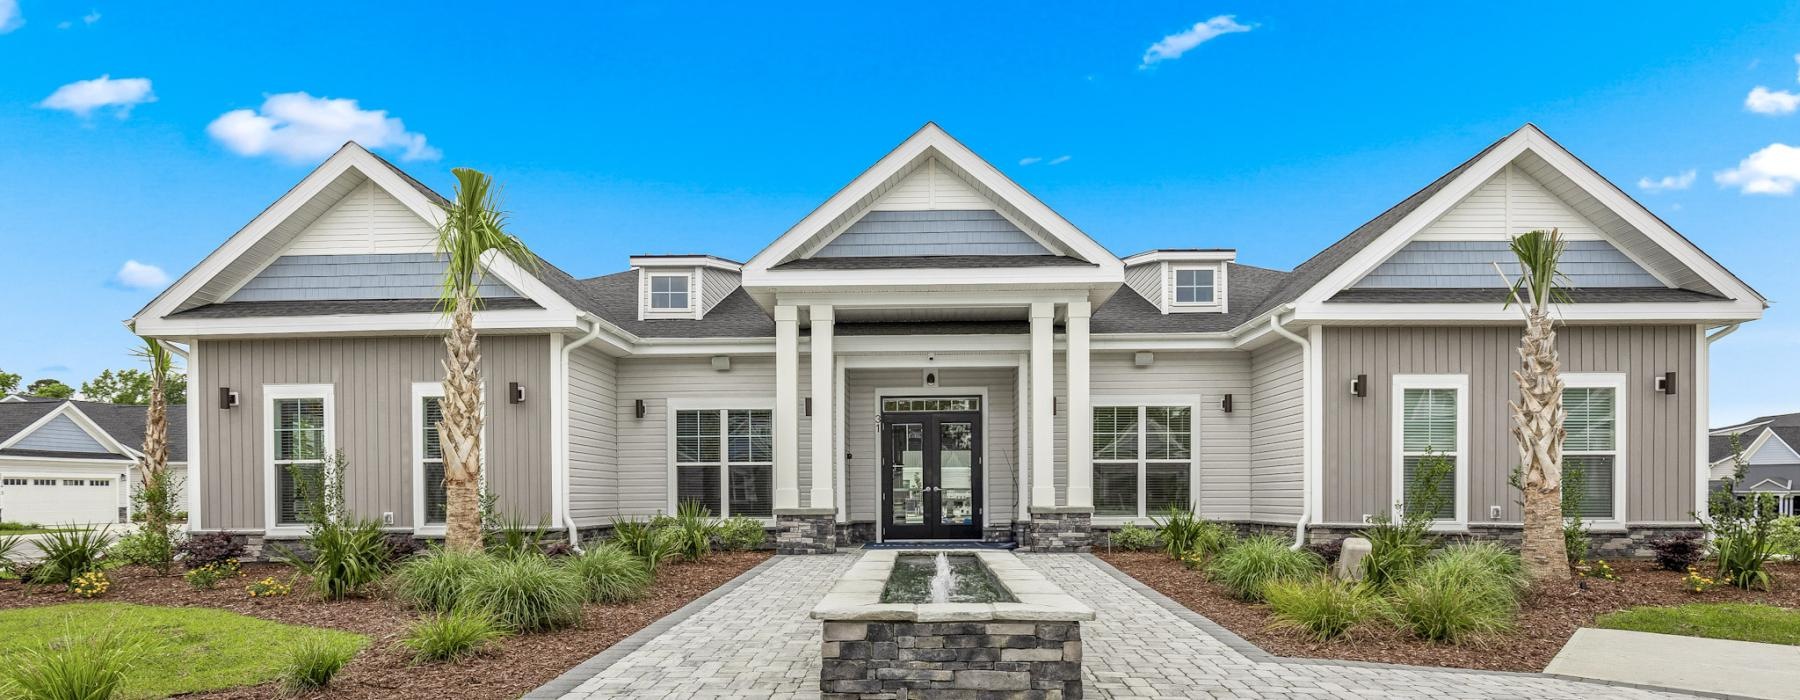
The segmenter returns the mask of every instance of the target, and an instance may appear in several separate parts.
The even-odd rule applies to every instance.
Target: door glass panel
[[[925,446],[924,428],[922,424],[894,424],[889,426],[889,438],[894,462],[890,466],[892,482],[891,503],[891,522],[895,524],[925,524],[925,473],[924,468]]]
[[[973,474],[973,424],[968,422],[944,422],[939,424],[939,480],[941,523],[948,525],[970,525],[974,523]]]

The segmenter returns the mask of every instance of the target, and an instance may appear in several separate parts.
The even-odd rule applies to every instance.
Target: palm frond
[[[529,272],[534,272],[538,266],[538,259],[521,240],[507,231],[508,214],[500,208],[499,189],[488,174],[469,168],[457,168],[452,170],[457,180],[454,199],[442,205],[446,217],[438,232],[438,251],[448,261],[440,295],[440,304],[446,312],[450,311],[458,298],[479,299],[475,292],[487,274],[481,258],[491,249]]]
[[[1548,231],[1534,230],[1513,238],[1509,246],[1523,273],[1512,285],[1506,303],[1509,307],[1515,300],[1534,307],[1570,301],[1566,289],[1573,288],[1572,280],[1560,271],[1559,264],[1566,247],[1566,241],[1557,229],[1553,228]]]

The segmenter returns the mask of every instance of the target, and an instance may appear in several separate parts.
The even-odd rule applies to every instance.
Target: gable
[[[1000,255],[1054,255],[1050,251],[993,209],[928,209],[924,210],[872,210],[814,254],[814,258],[903,256]],[[923,203],[907,199],[906,204]]]
[[[396,198],[369,180],[365,180],[338,200],[296,235],[283,253],[287,255],[377,254],[382,253],[430,253],[436,250],[438,236],[435,227],[410,210]]]
[[[439,299],[447,262],[433,252],[343,255],[282,255],[227,298],[227,302],[393,299]],[[503,282],[489,276],[477,290],[484,299],[520,298],[519,294]]]
[[[1767,430],[1768,439],[1762,442],[1756,451],[1749,455],[1747,461],[1752,465],[1800,464],[1800,455],[1772,429]]]
[[[1515,165],[1508,164],[1421,231],[1419,237],[1466,238],[1500,240],[1532,230],[1556,228],[1571,238],[1598,236],[1600,229],[1547,189],[1544,185]]]
[[[1413,240],[1355,284],[1352,288],[1470,288],[1493,289],[1504,286],[1495,265],[1511,279],[1517,279],[1523,272],[1507,241],[1475,240]],[[1567,277],[1570,286],[1577,289],[1662,287],[1663,283],[1605,240],[1569,240],[1558,270]]]
[[[67,415],[57,415],[28,434],[18,437],[16,441],[9,445],[8,449],[74,453],[97,454],[113,452],[76,423]]]

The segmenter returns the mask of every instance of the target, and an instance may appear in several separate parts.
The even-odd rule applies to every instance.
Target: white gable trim
[[[1800,454],[1771,428],[1765,431],[1765,437],[1758,446],[1757,453],[1746,455],[1746,461],[1753,461],[1755,456],[1765,449],[1769,449],[1771,444],[1777,445],[1785,451],[1793,460],[1778,463],[1782,464],[1800,462]]]
[[[1663,222],[1598,175],[1532,125],[1527,125],[1502,141],[1434,195],[1296,299],[1302,317],[1313,317],[1330,297],[1355,283],[1404,246],[1407,242],[1524,153],[1534,153],[1672,255],[1715,289],[1733,300],[1728,304],[1740,317],[1759,318],[1765,305],[1763,298]],[[1345,308],[1332,316],[1342,316]]]
[[[1774,487],[1772,490],[1781,491],[1786,491],[1791,490],[1793,485],[1791,481],[1778,481],[1771,477],[1758,482],[1742,490],[1745,491],[1756,491],[1766,485]]]
[[[1773,434],[1773,430],[1764,430],[1755,437],[1748,446],[1740,444],[1742,455],[1746,463],[1757,453]],[[1712,466],[1732,464],[1732,455],[1728,455],[1713,462]]]
[[[0,442],[0,450],[9,449],[60,416],[65,416],[102,446],[115,453],[134,459],[140,457],[141,453],[123,444],[97,425],[72,402],[65,401],[59,406],[38,419],[11,437]]]
[[[933,123],[928,123],[752,258],[745,266],[746,284],[752,284],[775,266],[806,249],[817,237],[831,233],[825,229],[837,218],[846,214],[885,183],[909,172],[916,164],[934,156],[960,170],[993,192],[997,197],[1054,237],[1054,245],[1046,245],[1052,250],[1063,249],[1116,275],[1122,271],[1122,265],[1114,255]],[[1020,226],[1029,233],[1031,227]]]

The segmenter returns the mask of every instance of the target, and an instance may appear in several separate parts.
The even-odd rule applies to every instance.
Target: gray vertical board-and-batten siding
[[[11,449],[93,454],[113,452],[101,444],[66,415],[59,415],[50,421],[12,445]]]
[[[435,299],[440,297],[447,262],[435,253],[386,253],[377,254],[285,255],[274,260],[228,299],[233,302],[267,301],[405,299]],[[477,290],[482,298],[519,298],[519,294],[498,279],[487,277]]]
[[[589,345],[570,351],[568,389],[570,514],[578,526],[586,527],[609,524],[618,508],[618,361]]]
[[[334,443],[347,460],[346,497],[352,512],[371,518],[391,511],[396,528],[413,526],[413,445],[417,432],[410,403],[413,383],[441,381],[444,350],[440,337],[413,337],[200,341],[193,397],[199,404],[200,528],[207,530],[261,530],[265,528],[265,404],[262,387],[267,384],[329,384],[334,387]],[[551,498],[550,341],[541,336],[482,336],[480,343],[487,404],[485,445],[488,485],[498,497],[501,511],[533,522],[549,515]],[[505,400],[510,381],[527,387],[527,402],[515,405]],[[240,394],[240,405],[226,410],[219,406],[218,388],[228,388]]]
[[[1387,512],[1396,496],[1391,490],[1392,377],[1396,374],[1468,374],[1470,387],[1467,455],[1471,464],[1467,519],[1472,523],[1490,522],[1489,506],[1501,506],[1501,522],[1518,523],[1522,515],[1508,477],[1519,462],[1510,429],[1508,401],[1516,399],[1517,389],[1510,373],[1515,369],[1522,327],[1462,327],[1406,328],[1331,327],[1323,333],[1323,521],[1333,523],[1357,523],[1366,514]],[[1696,327],[1684,326],[1565,326],[1558,328],[1558,347],[1564,372],[1617,372],[1626,374],[1625,422],[1626,518],[1629,522],[1688,522],[1695,503],[1695,357]],[[1653,378],[1666,372],[1677,372],[1677,393],[1670,395],[1653,391]],[[1349,382],[1360,374],[1369,378],[1367,397],[1351,396]]]

